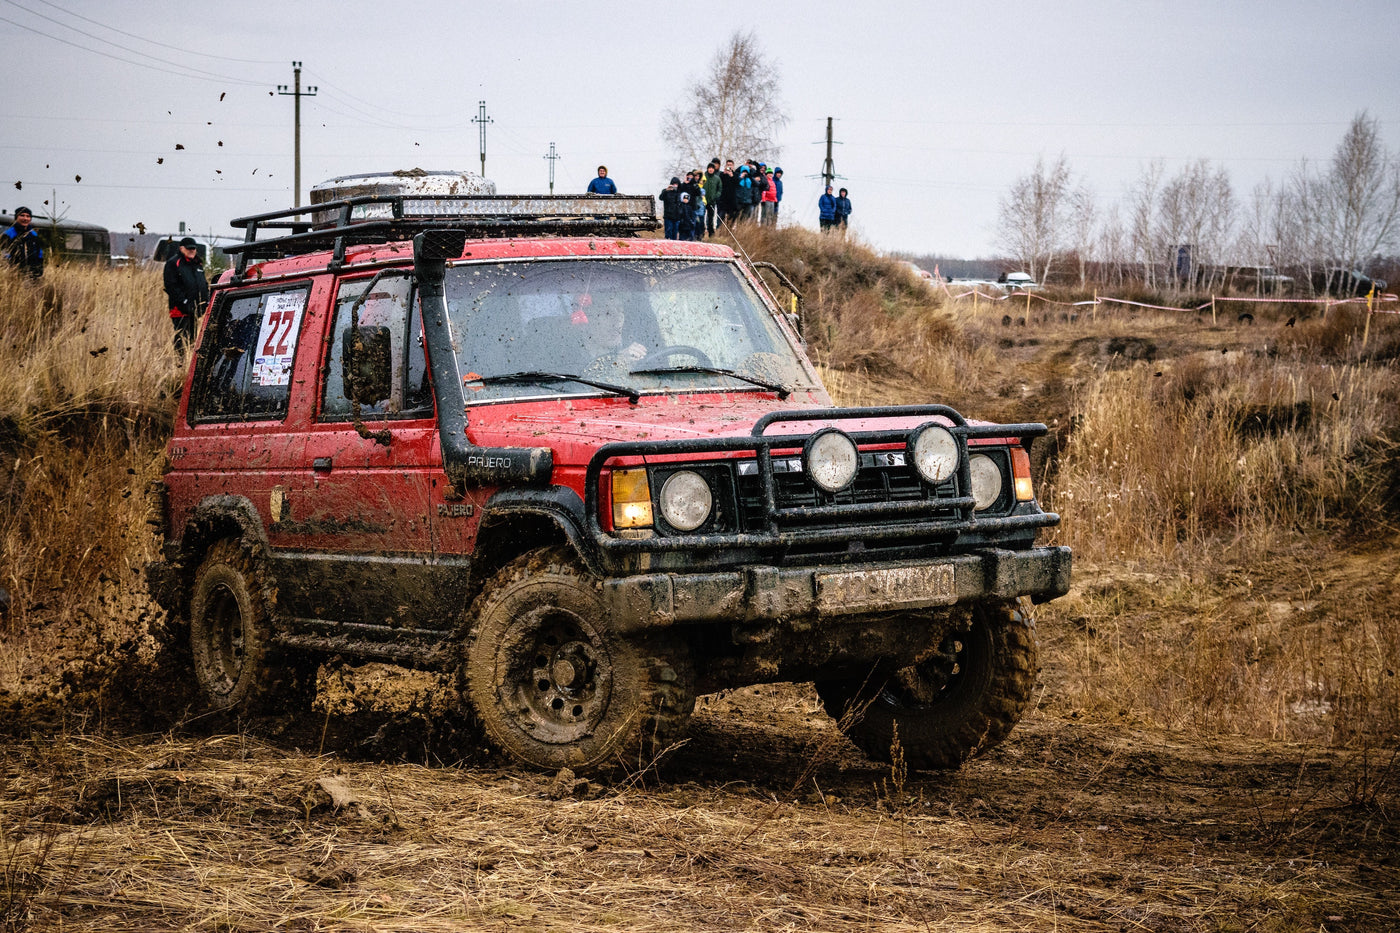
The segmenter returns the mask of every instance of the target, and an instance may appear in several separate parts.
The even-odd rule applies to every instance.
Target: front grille
[[[819,508],[829,506],[924,501],[956,497],[956,483],[953,477],[935,487],[924,482],[905,464],[903,452],[862,453],[861,467],[852,485],[836,493],[828,493],[811,482],[802,468],[800,458],[773,458],[776,506],[780,509]],[[743,531],[768,531],[762,477],[754,460],[737,463],[736,480],[739,502],[739,516]],[[800,520],[805,527],[831,526],[850,522],[815,513]],[[951,508],[936,511],[924,519],[957,518],[957,510]]]

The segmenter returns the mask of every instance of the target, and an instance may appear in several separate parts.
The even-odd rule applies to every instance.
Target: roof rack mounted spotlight
[[[658,228],[653,196],[523,195],[394,195],[364,195],[234,219],[231,225],[244,230],[244,242],[224,249],[237,259],[236,275],[242,277],[249,259],[277,258],[334,249],[336,261],[343,259],[345,246],[410,240],[417,234],[443,228],[466,231],[470,237],[632,235]],[[283,234],[259,240],[259,232],[279,231]]]

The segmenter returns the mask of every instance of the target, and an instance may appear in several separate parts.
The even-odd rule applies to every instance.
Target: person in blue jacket
[[[782,177],[783,171],[780,167],[776,167],[773,172],[771,178],[772,184],[774,185],[776,200],[773,207],[774,223],[776,226],[777,218],[783,195],[783,188]]]
[[[617,191],[615,183],[608,176],[607,166],[599,165],[597,171],[597,177],[589,182],[587,189],[587,194],[615,195]]]
[[[3,239],[0,245],[9,263],[18,270],[36,280],[42,277],[45,255],[40,237],[32,225],[32,214],[29,208],[21,206],[15,211],[15,223],[0,234]]]
[[[835,226],[839,228],[844,232],[847,227],[848,218],[852,210],[851,203],[847,195],[848,191],[844,187],[839,190],[839,194],[835,201]]]
[[[827,232],[836,225],[836,199],[832,194],[832,186],[827,185],[824,193],[818,200],[820,230]]]

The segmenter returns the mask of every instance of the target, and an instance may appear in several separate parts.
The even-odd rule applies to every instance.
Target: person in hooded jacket
[[[681,202],[681,182],[679,177],[673,176],[667,187],[660,192],[659,199],[663,208],[663,219],[666,239],[680,240],[680,226],[684,212]]]
[[[752,219],[758,196],[748,165],[740,166],[738,171],[737,194],[736,199],[739,221],[747,221]]]
[[[766,183],[763,187],[760,199],[761,217],[761,223],[770,226],[776,226],[777,218],[777,193],[776,184],[765,165],[760,164],[760,170],[761,176]]]
[[[819,220],[820,228],[823,232],[827,232],[835,226],[836,212],[836,199],[832,194],[832,186],[827,185],[824,194],[820,196],[818,205],[819,211]]]
[[[681,216],[679,224],[679,240],[694,240],[699,238],[696,231],[696,208],[698,204],[703,211],[703,197],[695,176],[696,172],[687,172],[685,180],[680,186],[680,198]]]
[[[4,230],[0,235],[0,247],[9,263],[23,273],[36,280],[42,277],[45,257],[43,246],[38,233],[32,225],[32,213],[29,208],[23,206],[16,209],[14,224]]]
[[[844,232],[847,227],[848,219],[852,209],[850,200],[847,195],[847,189],[841,188],[835,202],[835,226]]]

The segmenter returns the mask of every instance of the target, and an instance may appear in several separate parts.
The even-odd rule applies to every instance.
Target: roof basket
[[[480,238],[528,236],[628,236],[658,228],[654,197],[621,195],[417,195],[393,194],[359,196],[234,219],[231,225],[245,230],[244,243],[223,248],[236,262],[235,274],[241,278],[250,259],[267,259],[333,250],[332,264],[343,262],[346,246],[408,240],[420,233],[443,229],[464,230],[469,236]],[[259,233],[276,235],[259,240]]]

